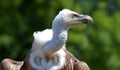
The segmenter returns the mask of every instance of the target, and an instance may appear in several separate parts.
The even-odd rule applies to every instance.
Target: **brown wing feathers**
[[[63,68],[63,69],[60,70],[90,70],[90,69],[86,63],[81,61],[80,61],[74,57],[71,53],[66,50],[66,62]]]
[[[19,70],[21,67],[23,63],[24,62],[15,61],[7,58],[3,60],[0,64],[0,70]]]
[[[0,64],[0,70],[34,70],[36,69],[32,68],[29,62],[29,56],[27,56],[24,62],[25,63],[16,61],[9,59],[4,59]],[[66,60],[65,64],[63,68],[60,69],[63,70],[90,70],[88,66],[85,62],[80,61],[74,57],[71,53],[66,50],[65,49],[66,55]]]

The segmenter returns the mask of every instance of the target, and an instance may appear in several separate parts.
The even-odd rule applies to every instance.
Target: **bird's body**
[[[66,44],[68,34],[68,30],[74,26],[75,26],[82,23],[88,23],[92,22],[92,18],[90,16],[82,15],[79,14],[75,12],[68,10],[69,9],[65,9],[61,11],[60,11],[58,15],[55,18],[52,25],[52,29],[47,29],[43,31],[34,32],[33,36],[34,38],[33,45],[32,43],[32,48],[30,52],[27,56],[23,64],[22,66],[21,64],[20,70],[90,70],[88,66],[85,62],[82,62],[75,58],[71,53],[67,51],[65,47],[65,42]]]
[[[62,67],[59,69],[50,69],[53,70],[90,70],[88,66],[85,62],[81,61],[80,61],[74,57],[71,53],[66,50],[65,49],[66,57],[65,55],[66,60],[63,66],[64,67]],[[51,70],[49,69],[36,69],[32,67],[29,61],[30,57],[29,56],[29,54],[25,60],[24,64],[22,65],[21,70]],[[54,59],[53,61],[55,61]],[[46,64],[45,66],[47,66]]]

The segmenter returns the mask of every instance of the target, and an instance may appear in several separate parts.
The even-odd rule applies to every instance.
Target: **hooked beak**
[[[79,21],[82,23],[88,24],[92,24],[93,22],[93,21],[92,17],[91,17],[87,15],[80,15],[80,17]]]

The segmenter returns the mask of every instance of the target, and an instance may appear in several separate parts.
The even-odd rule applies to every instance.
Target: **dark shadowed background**
[[[94,23],[95,24],[89,25],[81,25],[73,28],[69,31],[69,35],[67,43],[67,49],[73,53],[77,58],[83,61],[84,61],[90,66],[91,70],[120,70],[120,0],[0,0],[0,61],[5,58],[9,58],[20,61],[25,59],[25,57],[31,48],[33,40],[33,36],[32,35],[34,31],[40,31],[45,29],[50,28],[53,20],[56,15],[61,9],[66,8],[70,9],[79,13],[88,14],[93,17]]]

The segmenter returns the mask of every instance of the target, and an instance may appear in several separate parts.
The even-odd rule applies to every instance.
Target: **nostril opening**
[[[87,19],[83,19],[82,22],[85,23],[89,23],[91,22]]]

